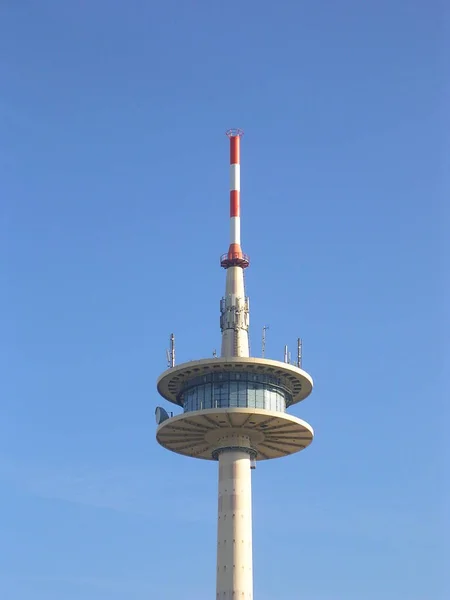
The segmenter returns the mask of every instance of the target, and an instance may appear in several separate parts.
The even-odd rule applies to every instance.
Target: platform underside
[[[251,446],[257,453],[256,460],[263,460],[282,457],[302,450],[313,441],[313,430],[309,424],[302,420],[286,413],[250,408],[224,408],[189,412],[170,418],[162,423],[157,430],[157,440],[164,447],[177,453],[198,458],[213,460],[212,454],[215,448],[220,446],[219,439],[229,434],[247,435],[251,441]]]

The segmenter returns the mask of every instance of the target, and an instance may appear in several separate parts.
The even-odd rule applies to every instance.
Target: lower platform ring
[[[158,443],[168,449],[179,454],[209,460],[216,460],[213,456],[214,451],[224,446],[219,440],[224,436],[241,432],[250,438],[250,447],[256,451],[256,460],[265,460],[289,455],[305,449],[312,441],[314,436],[313,428],[306,422],[294,416],[281,412],[250,408],[217,408],[183,413],[165,420],[158,426],[156,435]]]
[[[250,459],[255,460],[257,456],[257,451],[252,448],[239,446],[226,446],[224,447],[220,447],[213,450],[212,455],[212,460],[218,460],[220,454],[227,451],[236,451],[234,450],[245,452],[250,455]]]

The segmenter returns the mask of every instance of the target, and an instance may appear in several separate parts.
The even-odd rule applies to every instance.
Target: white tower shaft
[[[252,521],[250,456],[246,451],[229,449],[221,452],[219,456],[218,527],[216,600],[252,600],[253,596],[252,549]]]

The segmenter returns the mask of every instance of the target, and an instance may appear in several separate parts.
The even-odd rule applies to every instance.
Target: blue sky
[[[304,339],[304,365],[316,381],[313,394],[292,412],[313,424],[317,439],[301,454],[259,465],[253,476],[255,597],[259,600],[442,600],[450,595],[444,575],[444,538],[449,535],[449,519],[444,519],[446,444],[444,437],[444,198],[448,189],[443,170],[446,54],[444,2],[411,0],[239,2],[3,0],[0,7],[0,179],[2,243],[0,453],[0,598],[7,600],[135,600],[215,597],[216,464],[186,459],[161,449],[155,441],[156,378],[164,369],[169,333],[176,333],[178,362],[209,356],[220,344],[218,307],[225,280],[217,259],[228,247],[228,127],[242,127],[242,240],[253,261],[247,273],[253,354],[260,355],[261,326],[268,323],[267,356],[282,359],[285,342],[294,352],[297,335]]]

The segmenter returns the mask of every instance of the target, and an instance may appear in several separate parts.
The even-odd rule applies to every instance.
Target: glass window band
[[[256,374],[245,372],[223,372],[205,375],[194,378],[187,382],[178,397],[179,401],[183,406],[185,412],[215,408],[256,408],[281,412],[285,412],[286,408],[292,401],[291,393],[280,384],[279,378],[265,374]]]

